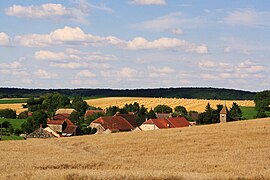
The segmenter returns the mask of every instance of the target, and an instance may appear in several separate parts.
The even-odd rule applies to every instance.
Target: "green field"
[[[27,99],[25,98],[21,98],[23,99],[19,98],[17,99],[0,99],[0,104],[13,104],[22,103],[26,103],[27,101]]]
[[[24,138],[19,136],[13,135],[9,136],[2,136],[2,140],[23,140]]]
[[[10,122],[12,125],[14,129],[21,129],[21,124],[22,124],[27,120],[23,119],[8,119],[2,118],[4,119],[0,119],[0,123],[6,121]]]
[[[252,119],[256,118],[257,112],[257,110],[255,110],[255,107],[240,107],[240,108],[242,111],[243,115],[243,119],[248,120],[248,119]],[[270,111],[267,111],[266,114],[268,116],[270,116]]]

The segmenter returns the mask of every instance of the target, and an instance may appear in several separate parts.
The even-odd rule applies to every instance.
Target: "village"
[[[88,126],[94,129],[94,134],[105,134],[121,132],[145,131],[154,130],[175,128],[179,128],[190,127],[196,125],[196,122],[189,122],[186,118],[182,116],[172,117],[172,113],[155,113],[157,118],[146,120],[140,126],[136,121],[136,116],[134,112],[129,112],[126,114],[122,114],[118,112],[113,116],[108,116],[100,117],[91,122]],[[25,138],[55,138],[75,136],[82,135],[78,125],[77,127],[69,118],[72,112],[77,111],[74,109],[58,109],[53,117],[47,119],[47,127],[43,129],[42,125],[37,129],[33,132],[25,136]],[[229,115],[227,107],[225,105],[220,112],[220,123],[225,123],[228,121]],[[86,120],[88,116],[93,116],[94,114],[101,113],[105,114],[105,110],[87,110],[84,116],[85,120]]]

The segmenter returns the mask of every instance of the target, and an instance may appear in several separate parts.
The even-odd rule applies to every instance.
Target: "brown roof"
[[[42,128],[40,128],[31,133],[26,136],[26,138],[54,138],[55,136],[51,133],[47,131]]]
[[[69,116],[69,114],[64,114],[66,113],[62,114],[58,114],[54,116],[53,115],[53,120],[64,120],[68,118]]]
[[[70,120],[66,118],[67,119],[61,120],[53,120],[49,119],[47,120],[47,124],[56,125],[61,125],[65,122],[66,122],[68,126],[74,126],[74,125],[71,120]]]
[[[224,107],[223,105],[222,111],[221,109],[220,114],[228,114],[228,110],[226,105]]]
[[[134,128],[137,127],[138,127],[136,120],[136,115],[134,114],[122,114],[116,113],[115,116],[120,116],[126,119]]]
[[[57,110],[55,114],[69,114],[69,115],[74,111],[76,110],[74,109],[70,109],[72,108],[68,109],[61,108]]]
[[[189,127],[191,124],[183,117],[178,117],[174,118],[167,118],[151,119],[145,122],[144,124],[155,124],[158,128],[162,129],[167,128],[174,128],[185,127]]]
[[[90,116],[91,116],[96,113],[104,113],[105,115],[105,111],[103,110],[87,110],[85,114],[85,117]]]
[[[110,116],[106,117],[101,117],[93,121],[92,123],[98,123],[102,125],[105,129],[108,129],[112,131],[116,130],[123,131],[132,130],[133,128],[133,127],[127,120],[120,116]]]
[[[64,133],[72,135],[75,133],[78,126],[67,126],[63,132],[61,133]]]

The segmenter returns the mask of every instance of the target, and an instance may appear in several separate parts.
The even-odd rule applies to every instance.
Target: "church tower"
[[[229,118],[229,112],[225,104],[220,112],[220,123],[224,123],[228,122]]]

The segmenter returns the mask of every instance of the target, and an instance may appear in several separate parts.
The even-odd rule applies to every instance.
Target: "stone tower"
[[[228,109],[227,108],[225,104],[220,112],[220,123],[226,123],[228,121],[229,117]]]

